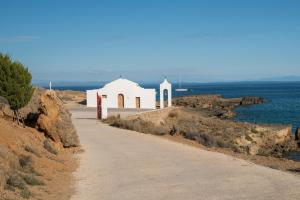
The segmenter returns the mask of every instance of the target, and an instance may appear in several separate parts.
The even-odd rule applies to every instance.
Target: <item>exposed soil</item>
[[[41,199],[45,200],[68,199],[72,194],[72,182],[73,182],[71,173],[77,168],[77,161],[74,156],[74,154],[78,149],[74,148],[70,149],[65,149],[48,140],[43,134],[32,128],[19,126],[15,123],[0,118],[0,162],[1,184],[0,199]],[[45,141],[47,141],[52,148],[56,150],[56,154],[50,151],[45,146]]]
[[[13,112],[10,109],[8,104],[2,99],[0,103],[0,199],[39,199],[52,200],[61,199],[65,200],[70,198],[73,193],[73,180],[72,173],[77,167],[77,160],[74,155],[79,151],[79,143],[75,128],[72,123],[70,114],[54,91],[48,91],[40,88],[36,88],[33,96],[28,105],[20,110],[20,115],[25,121],[24,125],[18,125],[14,120]]]

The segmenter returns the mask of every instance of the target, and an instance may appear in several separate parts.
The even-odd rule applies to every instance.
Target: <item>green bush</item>
[[[151,122],[143,120],[139,118],[132,120],[120,119],[120,117],[110,117],[105,120],[104,121],[104,122],[110,124],[108,125],[124,129],[131,130],[139,132],[148,134],[161,135],[169,134],[171,130],[168,127],[161,125],[158,126]]]
[[[26,184],[24,180],[17,174],[14,174],[10,175],[6,181],[6,183],[8,186],[15,187],[20,189],[24,189],[26,188]]]
[[[45,140],[44,143],[44,148],[49,152],[52,154],[57,155],[58,153],[56,149],[47,141],[49,140]]]
[[[24,149],[25,149],[25,151],[29,152],[37,156],[37,157],[41,157],[38,151],[32,147],[27,145],[26,145]]]
[[[24,188],[21,192],[20,194],[22,198],[23,197],[25,199],[29,199],[30,197],[31,196],[32,196],[31,192],[27,189],[29,188]]]
[[[33,92],[33,88],[31,83],[32,77],[28,69],[23,66],[20,62],[14,61],[7,55],[0,54],[0,95],[9,101],[10,106],[14,111],[16,116],[19,124],[19,117],[18,110],[26,105],[30,100],[32,96]]]
[[[31,163],[32,161],[30,156],[20,156],[19,161],[19,163],[22,169],[26,171],[31,171],[32,169]]]
[[[38,185],[44,185],[44,182],[36,178],[34,174],[29,174],[31,175],[27,175],[23,177],[24,181],[29,185],[35,186]]]

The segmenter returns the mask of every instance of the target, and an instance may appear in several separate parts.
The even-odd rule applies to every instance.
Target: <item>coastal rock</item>
[[[77,134],[75,129],[72,123],[70,114],[64,107],[63,103],[56,95],[54,91],[47,91],[40,97],[40,104],[39,115],[37,121],[37,125],[39,129],[43,131],[46,135],[56,142],[61,142],[64,147],[72,147],[79,146],[79,142]]]
[[[298,127],[295,133],[295,140],[300,140],[300,127]]]
[[[19,110],[19,114],[21,118],[25,119],[25,123],[30,126],[33,127],[37,126],[36,125],[36,122],[38,118],[39,114],[41,97],[46,91],[45,89],[41,88],[35,88],[31,99],[27,105]]]
[[[5,98],[0,96],[0,117],[12,117],[10,118],[14,117],[14,113],[13,112],[10,108],[9,102]]]
[[[205,111],[207,114],[221,118],[227,119],[235,116],[234,112],[232,112],[233,109],[239,106],[245,105],[260,104],[265,102],[264,98],[258,97],[254,97],[232,98],[225,99],[220,95],[194,95],[192,96],[178,97],[173,99],[172,104],[175,106],[197,109],[201,111]]]
[[[265,99],[261,97],[243,97],[241,100],[240,105],[250,105],[257,104],[261,104],[265,102]]]
[[[228,119],[232,118],[236,116],[236,114],[230,110],[225,110],[227,111],[221,112],[217,115],[215,115],[223,119]]]
[[[251,128],[251,133],[248,133],[237,139],[235,141],[239,148],[243,149],[251,155],[263,155],[267,156],[270,155],[277,156],[281,156],[283,152],[288,152],[296,149],[296,144],[293,140],[291,134],[292,126],[261,126],[257,125]]]

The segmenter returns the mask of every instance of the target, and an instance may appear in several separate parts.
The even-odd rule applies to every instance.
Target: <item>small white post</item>
[[[164,107],[164,95],[162,87],[160,87],[160,109],[163,109]]]
[[[52,88],[52,82],[50,80],[49,85],[49,89],[51,92]]]
[[[168,90],[168,107],[171,107],[172,105],[172,91],[171,86]]]
[[[108,116],[107,100],[106,98],[102,98],[102,106],[101,104],[102,112],[102,119],[106,119]]]

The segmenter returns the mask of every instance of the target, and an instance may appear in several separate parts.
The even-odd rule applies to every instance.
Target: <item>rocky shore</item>
[[[0,98],[0,195],[0,199],[68,199],[71,195],[71,174],[76,168],[76,161],[73,155],[78,150],[79,142],[76,132],[71,120],[70,113],[65,108],[63,103],[54,91],[48,91],[40,88],[36,88],[33,96],[27,106],[20,110],[20,117],[24,119],[25,126],[19,125],[15,122],[13,112],[4,98]]]
[[[266,100],[260,97],[253,97],[229,98],[224,98],[220,95],[192,95],[194,96],[177,97],[172,100],[172,104],[175,106],[188,108],[192,108],[196,110],[199,110],[208,114],[222,118],[231,118],[235,116],[235,114],[232,110],[237,107],[247,105],[261,104],[265,102],[266,102]]]

